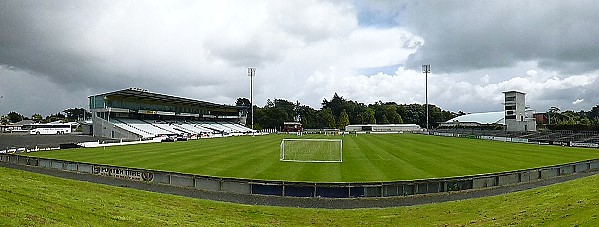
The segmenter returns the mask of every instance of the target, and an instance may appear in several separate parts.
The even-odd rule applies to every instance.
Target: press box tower
[[[525,104],[525,93],[520,92],[516,91],[507,91],[503,92],[505,97],[504,107],[505,113],[505,122],[507,131],[536,131],[536,123],[533,117],[534,112],[528,108]]]

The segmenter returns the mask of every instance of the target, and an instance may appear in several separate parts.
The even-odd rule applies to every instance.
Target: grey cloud
[[[102,61],[86,53],[73,44],[80,41],[81,28],[86,26],[83,20],[88,16],[93,17],[93,12],[83,2],[58,1],[45,4],[23,1],[2,1],[1,5],[2,11],[0,18],[0,63],[13,66],[36,75],[48,77],[50,81],[62,85],[68,84],[74,87],[94,85],[100,88],[105,87],[110,87],[109,81],[118,83],[122,75],[111,75],[115,78],[101,78],[94,74],[104,73],[92,64]]]
[[[98,27],[98,23],[113,20],[112,15],[115,6],[96,1],[58,1],[42,2],[9,0],[0,2],[0,65],[4,65],[0,70],[0,91],[4,90],[3,108],[29,113],[40,112],[47,114],[63,110],[66,105],[78,105],[85,104],[87,95],[130,87],[143,87],[154,91],[174,94],[181,93],[176,91],[186,86],[218,86],[220,90],[224,90],[226,80],[221,76],[231,70],[216,70],[192,64],[197,56],[178,56],[181,48],[174,50],[169,49],[173,43],[158,43],[159,47],[137,45],[143,41],[123,33],[128,28],[120,28],[121,24],[134,27],[139,25],[125,21],[108,25],[113,27]],[[203,95],[202,88],[192,94]],[[197,49],[189,48],[187,55]],[[30,107],[18,106],[24,103]],[[40,101],[45,96],[50,98]],[[10,71],[20,72],[15,74]],[[35,95],[30,91],[36,91]]]
[[[103,91],[125,87],[133,85],[140,86],[163,87],[163,84],[151,83],[147,81],[153,79],[160,81],[166,76],[173,76],[181,79],[171,80],[169,84],[185,84],[185,80],[193,78],[194,82],[208,85],[219,84],[217,77],[199,77],[193,74],[195,70],[177,65],[168,65],[177,61],[169,62],[161,62],[163,58],[173,57],[179,54],[167,48],[173,43],[160,43],[167,51],[146,55],[155,47],[140,45],[145,40],[136,40],[136,37],[127,37],[128,34],[110,34],[126,29],[117,24],[99,32],[100,37],[95,36],[90,38],[89,33],[94,31],[100,20],[111,19],[113,7],[104,2],[90,1],[56,1],[40,3],[25,1],[1,1],[0,6],[0,64],[9,65],[42,77],[46,77],[50,81],[67,88],[80,87],[93,87],[93,91]],[[131,23],[126,26],[142,26]],[[108,54],[97,52],[108,50]],[[127,20],[121,24],[128,24]],[[96,39],[102,40],[99,44]],[[122,16],[126,19],[130,16]]]
[[[246,67],[250,66],[257,67],[264,66],[265,63],[270,62],[276,62],[280,60],[282,56],[278,49],[274,46],[272,46],[266,42],[267,38],[262,41],[255,39],[251,42],[239,45],[223,43],[219,40],[209,41],[208,43],[210,47],[210,56],[226,61],[232,66],[239,67]]]
[[[398,23],[407,25],[415,34],[422,35],[426,42],[422,48],[408,60],[408,65],[414,68],[425,62],[434,65],[440,72],[460,72],[483,68],[509,67],[521,61],[540,61],[543,65],[564,73],[590,71],[599,68],[599,39],[595,38],[599,35],[599,14],[596,13],[599,8],[597,1],[514,1],[478,1],[474,2],[462,1],[418,1],[407,4],[406,9],[397,16]],[[581,67],[569,67],[577,64]]]
[[[493,103],[471,91],[486,85],[496,85],[516,76],[525,76],[526,70],[534,69],[548,74],[596,72],[599,58],[599,22],[596,2],[523,1],[479,2],[453,1],[421,1],[407,2],[376,0],[372,2],[355,1],[353,7],[346,1],[318,1],[283,3],[262,2],[255,5],[260,15],[238,13],[240,3],[225,4],[214,9],[233,11],[211,15],[198,14],[196,9],[210,9],[213,3],[199,2],[178,4],[140,4],[136,2],[70,1],[31,2],[6,0],[0,2],[0,71],[0,94],[5,96],[1,108],[10,107],[19,110],[19,103],[30,103],[29,112],[36,108],[55,112],[70,104],[77,105],[85,104],[87,95],[135,86],[157,92],[230,104],[237,97],[249,95],[249,82],[244,69],[249,66],[258,67],[254,97],[261,106],[267,98],[299,99],[303,103],[312,102],[318,108],[320,99],[344,90],[342,83],[365,92],[351,98],[361,101],[377,98],[386,101],[398,101],[397,96],[384,92],[368,93],[380,89],[380,84],[372,83],[362,84],[351,79],[355,67],[382,67],[388,65],[407,65],[418,74],[421,63],[431,63],[434,74],[453,78],[447,82],[470,84],[452,89],[447,98],[431,96],[431,101],[450,110],[480,111],[495,110],[501,103]],[[599,101],[596,80],[593,85],[583,86],[584,90],[556,90],[538,89],[539,94],[529,96],[533,100],[567,104],[579,98],[585,100],[580,106]],[[383,30],[390,27],[412,32],[418,39],[402,41],[404,49],[419,50],[405,62],[394,55],[385,56],[386,50],[398,51],[402,45],[392,45],[387,32],[373,33],[372,27]],[[365,39],[342,48],[343,40],[360,29]],[[310,84],[308,76],[321,73],[322,77],[335,76],[335,80]],[[423,100],[420,94],[406,92],[400,99],[409,102]],[[36,91],[33,99],[15,99],[16,96],[27,96],[28,91]],[[357,56],[378,56],[373,60],[356,61]],[[419,86],[410,80],[403,90]],[[316,7],[312,10],[292,11],[302,7]],[[388,22],[396,14],[396,21],[383,25],[375,24]],[[306,93],[296,90],[305,86]],[[444,83],[438,89],[447,89]],[[418,42],[422,36],[424,43]],[[53,98],[41,101],[45,97]]]

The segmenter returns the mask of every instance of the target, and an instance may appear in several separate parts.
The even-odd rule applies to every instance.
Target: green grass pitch
[[[246,136],[238,137],[206,139],[183,142],[119,146],[96,148],[74,149],[28,153],[32,156],[128,167],[151,169],[212,176],[251,179],[316,182],[363,182],[408,180],[449,177],[499,172],[553,165],[590,159],[599,158],[599,150],[593,149],[533,145],[471,139],[405,134],[362,135],[356,137],[347,135],[343,137],[319,136],[308,136],[298,137],[291,135]],[[310,138],[343,139],[343,163],[301,163],[280,161],[280,144],[283,138]]]
[[[284,139],[281,145],[281,161],[308,162],[342,162],[342,140],[336,139],[337,140],[325,139]]]
[[[203,200],[96,184],[59,178],[0,167],[0,226],[167,226],[172,225],[195,226],[468,226],[472,225],[493,226],[597,226],[599,219],[597,208],[599,201],[599,175],[584,178],[540,188],[497,196],[408,207],[337,210],[260,206],[255,206]]]

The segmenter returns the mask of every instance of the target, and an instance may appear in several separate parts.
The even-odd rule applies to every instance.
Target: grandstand
[[[121,90],[89,96],[89,106],[92,113],[92,131],[94,136],[110,138],[143,139],[147,139],[162,136],[181,135],[194,136],[205,136],[245,134],[252,133],[252,130],[242,125],[245,120],[245,110],[241,107],[218,104],[168,95],[150,92],[144,89],[134,88],[129,88]]]
[[[525,105],[525,93],[517,91],[508,91],[503,92],[505,96],[504,111],[468,114],[456,117],[445,122],[439,122],[439,128],[469,128],[492,129],[502,129],[515,132],[522,131],[536,131],[536,122],[533,116],[535,115],[534,110]]]
[[[439,123],[439,128],[456,127],[477,127],[500,126],[502,129],[505,125],[505,115],[504,111],[498,111],[496,112],[473,113],[459,116],[444,122]]]

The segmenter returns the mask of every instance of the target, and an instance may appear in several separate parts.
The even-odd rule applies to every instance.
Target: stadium
[[[362,125],[348,126],[350,134],[331,134],[261,133],[244,126],[247,110],[243,108],[151,92],[137,87],[88,96],[93,121],[88,131],[93,134],[94,141],[63,141],[59,149],[42,150],[17,149],[9,154],[0,154],[0,165],[61,177],[190,197],[243,204],[335,209],[348,208],[391,207],[435,203],[517,191],[591,175],[599,168],[599,156],[596,135],[554,133],[550,134],[529,130],[525,122],[510,124],[525,130],[488,130],[480,125],[502,123],[503,127],[508,127],[506,113],[485,115],[464,116],[448,121],[448,124],[460,122],[475,127],[441,127],[435,130],[423,130],[415,125]],[[488,120],[489,116],[500,117],[502,121]],[[528,117],[513,117],[526,121]]]
[[[93,123],[92,127],[93,135],[110,138],[129,139],[147,139],[159,136],[179,135],[210,136],[251,133],[252,130],[239,124],[243,116],[244,110],[238,107],[217,104],[208,102],[149,92],[143,89],[135,88],[131,88],[95,95],[89,97],[89,107],[93,115],[92,119]]]
[[[443,2],[401,1],[156,1],[148,2],[4,0],[0,19],[0,226],[479,226],[599,226],[599,81],[598,2],[531,1]]]

